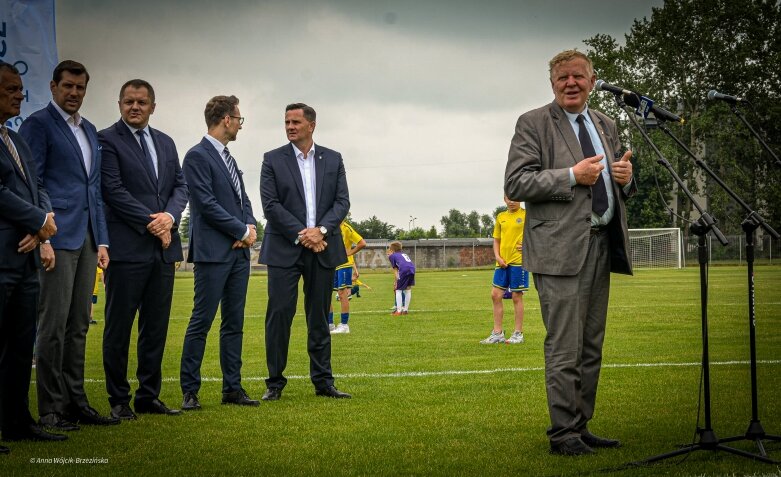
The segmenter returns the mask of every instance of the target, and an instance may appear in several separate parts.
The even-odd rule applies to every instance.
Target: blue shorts
[[[341,289],[350,288],[352,287],[352,277],[353,267],[347,267],[345,268],[337,269],[335,272],[333,282],[333,290],[337,291]]]
[[[529,286],[529,272],[519,265],[510,265],[506,268],[497,267],[495,270],[493,280],[493,286],[502,289],[508,289],[512,292],[524,292],[528,290]]]
[[[413,273],[411,274],[406,274],[400,275],[398,279],[395,284],[395,290],[405,290],[415,285],[415,274]]]

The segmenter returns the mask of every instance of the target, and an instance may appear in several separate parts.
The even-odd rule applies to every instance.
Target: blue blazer
[[[104,216],[100,181],[101,155],[96,128],[84,118],[82,124],[92,150],[92,165],[89,176],[85,170],[82,153],[75,136],[54,106],[50,103],[47,107],[32,114],[22,124],[19,131],[30,147],[37,167],[37,173],[49,195],[58,230],[57,234],[50,239],[54,249],[77,250],[83,245],[88,228],[88,224],[96,245],[109,245],[109,239]]]
[[[13,269],[22,267],[29,255],[17,252],[19,242],[28,234],[35,234],[42,226],[51,207],[47,193],[41,186],[41,182],[36,173],[32,152],[21,136],[10,129],[9,135],[15,146],[22,162],[26,179],[22,175],[13,157],[2,142],[0,142],[0,269]],[[38,247],[33,252],[36,262],[36,266],[40,266]]]
[[[187,262],[228,262],[236,251],[232,248],[233,243],[244,236],[248,224],[256,225],[251,204],[246,192],[241,171],[238,171],[242,198],[237,195],[225,163],[209,140],[203,138],[200,143],[194,146],[187,152],[183,161],[183,170],[190,192],[190,238]],[[237,249],[249,260],[250,256],[249,249]]]
[[[306,228],[306,208],[302,177],[291,143],[284,146],[265,153],[261,171],[260,192],[264,215],[267,221],[264,233],[259,262],[271,266],[290,267],[296,263],[304,247],[295,243],[300,230]],[[341,153],[315,144],[316,208],[316,225],[328,228],[327,247],[323,252],[316,254],[322,267],[333,268],[347,261],[345,248],[342,243],[340,224],[349,212],[350,203],[345,170]]]
[[[178,227],[188,200],[188,191],[174,142],[168,135],[150,127],[150,136],[154,143],[158,161],[157,177],[147,166],[143,152],[132,132],[123,121],[119,121],[98,133],[102,156],[101,175],[102,191],[109,237],[112,246],[111,260],[138,262],[147,262],[162,253],[163,262],[170,263],[183,260],[183,256]],[[150,213],[167,212],[173,216],[175,222],[171,232],[171,245],[163,251],[161,241],[145,228],[152,220]]]

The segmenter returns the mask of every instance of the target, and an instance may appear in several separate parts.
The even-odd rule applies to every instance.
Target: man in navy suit
[[[19,115],[21,103],[24,99],[22,82],[18,70],[10,64],[0,61],[0,181],[0,429],[4,440],[32,439],[37,440],[65,440],[66,436],[47,433],[37,426],[29,411],[28,401],[39,286],[37,270],[40,266],[38,244],[57,232],[48,196],[38,179],[30,149],[21,136],[5,127],[6,120]],[[0,454],[8,454],[8,447],[0,446]]]
[[[84,388],[84,357],[92,291],[94,287],[96,265],[104,269],[108,266],[108,239],[100,188],[100,151],[95,127],[78,113],[86,93],[89,76],[84,65],[66,59],[55,68],[50,86],[53,100],[47,107],[30,115],[22,124],[19,131],[31,148],[39,176],[50,197],[52,208],[56,215],[59,233],[41,246],[41,259],[46,270],[42,275],[37,336],[37,365],[36,376],[40,421],[47,427],[60,430],[78,430],[77,423],[98,425],[117,424],[118,420],[101,416],[90,406]]]
[[[340,153],[315,144],[312,137],[316,124],[316,111],[302,102],[286,106],[285,127],[289,144],[265,153],[261,171],[260,193],[266,224],[259,262],[268,266],[268,301],[266,315],[266,350],[269,375],[263,400],[278,400],[287,381],[283,374],[286,367],[292,321],[296,311],[299,281],[303,276],[310,362],[310,377],[318,396],[347,399],[352,396],[335,388],[331,365],[331,337],[327,321],[335,267],[346,261],[346,253],[341,239],[340,225],[348,213],[350,204],[344,164]]]
[[[187,262],[194,263],[194,304],[192,314],[185,336],[181,360],[180,380],[183,397],[182,410],[195,410],[201,407],[198,394],[201,384],[200,370],[205,348],[207,335],[219,305],[221,310],[220,343],[220,363],[223,376],[222,403],[257,407],[259,401],[251,399],[241,385],[241,359],[245,303],[250,269],[250,248],[257,239],[256,223],[238,166],[227,148],[228,143],[235,140],[243,122],[238,105],[239,101],[235,96],[215,96],[206,105],[204,114],[208,131],[202,140],[188,151],[183,161],[183,169],[190,191],[190,239]]]
[[[188,200],[187,188],[174,142],[169,136],[149,126],[149,120],[155,109],[155,95],[153,87],[146,81],[134,78],[121,87],[118,101],[121,119],[98,134],[102,150],[102,188],[109,238],[112,244],[111,265],[106,272],[106,301],[103,343],[103,361],[112,417],[135,420],[136,416],[129,406],[131,395],[127,375],[129,345],[135,316],[138,311],[137,376],[139,385],[134,400],[135,412],[174,415],[180,412],[166,406],[159,398],[162,379],[161,367],[165,346],[174,286],[175,262],[184,259],[177,226]]]

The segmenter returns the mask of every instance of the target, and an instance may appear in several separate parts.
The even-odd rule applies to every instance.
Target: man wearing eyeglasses
[[[127,420],[137,417],[129,406],[131,397],[127,374],[129,345],[135,316],[138,312],[137,378],[138,384],[134,399],[135,412],[174,415],[180,412],[166,406],[159,398],[162,379],[161,367],[165,346],[174,286],[175,263],[184,259],[177,226],[189,198],[175,145],[171,137],[148,125],[156,107],[153,85],[141,79],[132,79],[121,86],[118,103],[121,119],[98,134],[103,154],[101,174],[103,194],[109,235],[112,245],[112,262],[106,273],[106,303],[103,342],[103,361],[112,416]]]
[[[187,261],[194,264],[194,306],[185,337],[181,360],[180,381],[183,397],[182,409],[187,411],[198,410],[201,406],[198,394],[201,384],[200,368],[203,359],[207,336],[219,305],[221,310],[220,341],[220,363],[223,376],[222,403],[258,407],[259,401],[251,399],[241,385],[241,359],[245,302],[250,270],[250,247],[257,241],[256,223],[238,166],[227,147],[228,143],[235,140],[244,120],[240,114],[238,97],[232,96],[216,96],[207,103],[204,114],[208,130],[202,141],[188,151],[183,162],[183,168],[190,192],[190,240]]]

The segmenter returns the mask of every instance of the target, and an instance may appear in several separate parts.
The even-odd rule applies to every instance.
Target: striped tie
[[[7,128],[3,125],[0,129],[0,134],[5,145],[8,150],[14,159],[20,171],[23,178],[27,180],[22,163],[17,151],[12,142],[9,136]]]
[[[235,190],[237,194],[240,199],[242,198],[241,189],[238,173],[238,169],[235,160],[230,153],[226,146],[224,149],[224,155],[225,153],[227,167]]]

